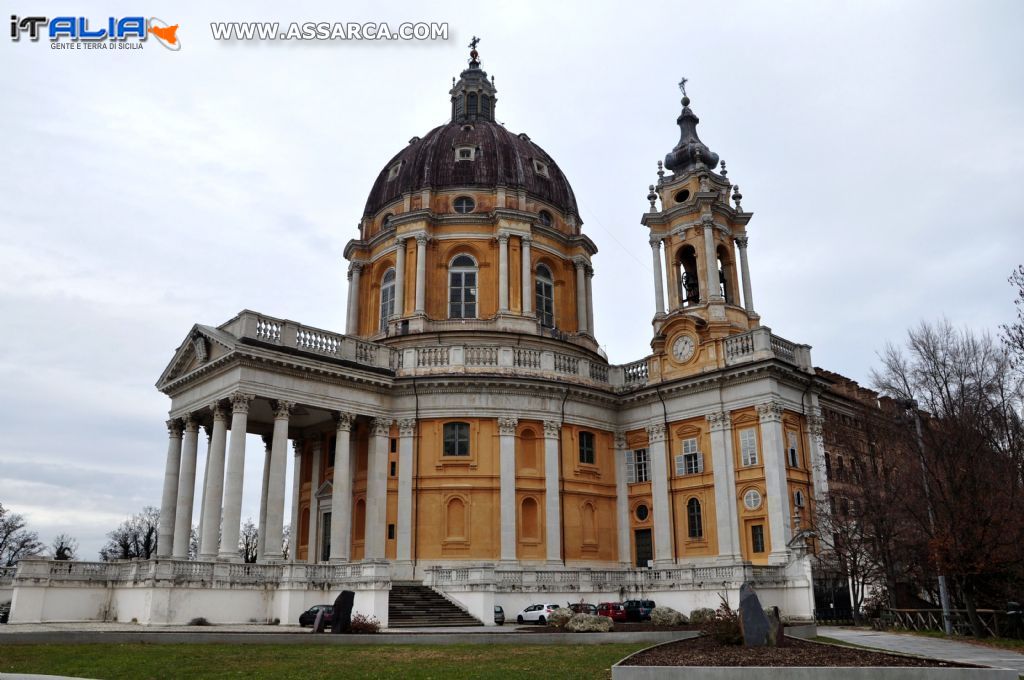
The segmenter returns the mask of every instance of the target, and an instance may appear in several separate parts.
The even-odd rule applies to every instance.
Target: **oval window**
[[[689,190],[683,189],[675,194],[674,198],[676,203],[682,203],[686,202],[689,198],[690,194]]]
[[[638,520],[642,522],[647,520],[649,516],[649,509],[646,505],[640,504],[636,509],[635,513]]]

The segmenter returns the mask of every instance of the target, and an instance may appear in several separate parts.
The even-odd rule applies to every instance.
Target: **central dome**
[[[422,138],[414,138],[408,146],[391,159],[377,177],[365,206],[364,215],[372,216],[404,194],[429,189],[436,191],[455,188],[491,188],[500,186],[517,190],[522,189],[535,198],[550,204],[564,214],[579,215],[573,191],[567,179],[552,158],[524,134],[514,134],[501,125],[486,118],[471,120],[456,120],[433,129]]]

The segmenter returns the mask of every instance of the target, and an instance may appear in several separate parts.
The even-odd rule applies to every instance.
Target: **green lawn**
[[[451,646],[399,645],[361,646],[327,645],[133,644],[32,645],[5,645],[0,652],[0,672],[51,674],[103,679],[238,678],[294,678],[304,680],[315,678],[398,678],[451,680],[463,678],[517,678],[524,677],[605,679],[610,677],[610,666],[621,658],[651,644],[555,645],[455,645]]]

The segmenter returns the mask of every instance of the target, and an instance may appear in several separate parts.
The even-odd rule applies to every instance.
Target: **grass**
[[[305,645],[133,644],[81,644],[5,645],[0,657],[0,672],[66,675],[102,679],[242,678],[309,679],[320,678],[393,678],[452,680],[467,678],[496,678],[541,677],[586,679],[610,677],[610,666],[627,655],[646,647],[650,643],[586,645],[377,645],[371,646]]]

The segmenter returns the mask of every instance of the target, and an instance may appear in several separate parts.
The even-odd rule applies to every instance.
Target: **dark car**
[[[623,604],[626,614],[627,620],[632,621],[639,621],[650,620],[651,611],[655,608],[655,602],[652,600],[626,600]]]
[[[328,625],[332,624],[333,614],[333,604],[319,604],[312,607],[308,610],[302,613],[299,618],[299,625],[302,627],[313,626],[318,612],[323,610],[323,624]]]
[[[582,613],[594,615],[598,614],[598,609],[595,605],[587,603],[570,603],[568,606],[571,611],[575,613]]]
[[[499,625],[503,625],[505,621],[505,616],[504,611],[502,606],[496,605],[494,607],[494,620],[495,624]]]
[[[627,615],[624,607],[621,603],[615,602],[606,602],[598,605],[598,615],[610,618],[614,621],[627,621]]]

